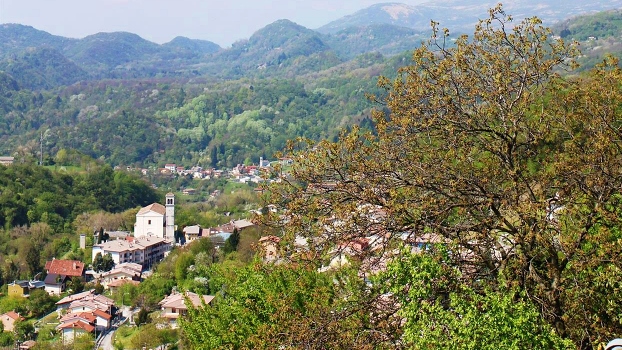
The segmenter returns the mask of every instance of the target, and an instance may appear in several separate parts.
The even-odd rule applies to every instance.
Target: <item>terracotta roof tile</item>
[[[154,203],[142,208],[141,208],[137,214],[138,215],[144,214],[150,212],[148,211],[153,211],[162,215],[166,215],[166,210],[164,206],[158,203]]]
[[[55,259],[46,263],[46,268],[49,274],[54,274],[79,277],[83,275],[85,265],[83,262],[75,260],[65,260]]]

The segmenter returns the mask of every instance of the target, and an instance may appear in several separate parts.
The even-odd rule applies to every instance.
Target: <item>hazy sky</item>
[[[78,38],[101,32],[126,31],[135,33],[146,39],[159,43],[167,42],[177,36],[185,36],[190,38],[210,40],[224,47],[229,46],[236,40],[249,38],[252,33],[266,25],[280,19],[286,18],[306,27],[314,29],[334,20],[379,2],[390,2],[388,0],[186,0],[0,0],[0,23],[17,23],[31,26],[55,35]],[[402,0],[398,2],[413,5],[425,2],[428,0]]]

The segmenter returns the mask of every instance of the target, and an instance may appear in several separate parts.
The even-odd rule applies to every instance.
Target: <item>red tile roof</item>
[[[142,208],[141,208],[137,214],[137,215],[141,215],[150,212],[148,211],[153,211],[162,215],[166,215],[166,210],[164,206],[158,203],[154,203]]]
[[[119,279],[108,283],[107,287],[119,287],[124,284],[129,283],[135,286],[137,286],[141,283],[138,281],[136,281],[128,279]]]
[[[13,311],[10,311],[4,314],[5,315],[15,320],[21,319],[21,316],[17,313]]]
[[[75,260],[66,260],[54,259],[54,260],[46,262],[46,269],[49,274],[56,274],[61,275],[81,277],[83,273],[85,265],[83,262]]]
[[[94,331],[95,327],[83,321],[79,320],[69,323],[65,323],[57,327],[57,329],[76,328],[82,329],[90,333]]]

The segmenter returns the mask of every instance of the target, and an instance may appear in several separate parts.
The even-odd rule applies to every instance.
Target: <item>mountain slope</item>
[[[374,25],[349,27],[333,34],[327,34],[322,37],[327,44],[344,59],[351,59],[359,55],[372,52],[376,52],[385,55],[393,55],[414,49],[419,46],[421,42],[425,37],[416,30],[391,24],[376,24]]]
[[[113,32],[111,33],[100,33],[85,37],[65,52],[68,57],[80,65],[102,65],[111,68],[136,60],[144,59],[146,56],[154,54],[158,51],[159,45],[146,40],[135,34],[124,32]]]
[[[259,71],[272,71],[278,68],[283,68],[295,66],[298,73],[319,65],[331,65],[341,63],[334,54],[330,54],[331,48],[322,39],[320,34],[288,20],[278,20],[257,31],[247,40],[239,41],[233,44],[231,48],[221,51],[213,56],[211,63],[212,72],[216,72],[217,66],[229,67],[229,74],[237,75]]]
[[[481,18],[487,17],[487,10],[495,6],[499,1],[461,0],[436,0],[413,6],[397,3],[385,3],[373,5],[348,16],[333,21],[317,29],[321,33],[336,33],[349,27],[364,26],[375,24],[388,24],[404,26],[418,30],[429,31],[431,19],[440,23],[442,27],[446,27],[455,32],[472,32],[474,24]],[[581,14],[618,8],[622,7],[622,0],[593,0],[589,1],[579,0],[519,0],[511,2],[504,3],[504,10],[518,20],[528,17],[539,16],[547,26],[564,19]]]
[[[200,40],[192,39],[185,37],[178,36],[169,42],[162,45],[162,47],[178,52],[186,54],[194,54],[198,55],[215,53],[222,49],[220,46],[210,41],[204,40]]]
[[[52,48],[44,47],[31,48],[12,58],[0,62],[0,69],[11,75],[18,83],[21,87],[34,90],[47,89],[60,85],[70,85],[78,81],[88,79],[88,73],[69,60],[58,51]]]
[[[44,31],[38,30],[32,27],[19,24],[0,24],[0,58],[13,54],[19,54],[28,48],[45,46],[54,48],[59,51],[63,51],[67,47],[78,41],[77,39],[72,39],[53,35]]]

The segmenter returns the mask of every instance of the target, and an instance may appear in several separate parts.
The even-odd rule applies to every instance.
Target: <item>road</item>
[[[114,349],[112,342],[114,333],[118,328],[121,324],[125,323],[128,318],[130,317],[133,312],[129,307],[124,307],[122,311],[122,316],[114,321],[112,326],[106,333],[103,338],[101,338],[96,347],[96,349],[110,350]]]

